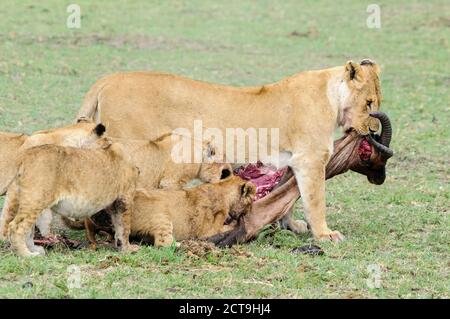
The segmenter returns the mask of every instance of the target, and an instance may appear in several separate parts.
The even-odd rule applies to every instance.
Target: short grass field
[[[17,258],[10,250],[7,243],[0,243],[0,298],[292,298],[448,298],[450,285],[449,153],[450,17],[450,3],[444,0],[375,2],[381,7],[381,29],[371,29],[366,26],[368,1],[202,1],[75,1],[81,8],[81,29],[69,29],[66,25],[68,1],[19,1],[5,0],[0,7],[0,131],[28,132],[71,123],[87,90],[101,75],[124,70],[155,70],[175,73],[207,81],[239,86],[269,83],[304,70],[325,68],[368,57],[377,61],[382,67],[383,110],[391,116],[394,128],[392,146],[396,155],[388,162],[386,182],[380,186],[371,185],[364,176],[349,172],[327,182],[327,208],[329,226],[346,234],[346,241],[340,244],[326,243],[320,244],[326,254],[319,256],[294,254],[289,250],[312,242],[310,235],[298,236],[275,227],[266,229],[256,241],[230,249],[214,251],[200,257],[175,248],[161,249],[145,246],[137,253],[124,255],[105,248],[94,252],[87,249],[73,250],[61,247],[48,251],[47,257],[32,259]],[[83,239],[83,233],[65,232],[69,237]],[[71,285],[78,268],[80,275],[79,285]],[[303,218],[301,204],[295,214]]]

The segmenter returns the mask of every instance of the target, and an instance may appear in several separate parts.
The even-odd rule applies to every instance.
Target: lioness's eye
[[[370,100],[367,101],[367,106],[370,111],[372,108],[372,101]]]

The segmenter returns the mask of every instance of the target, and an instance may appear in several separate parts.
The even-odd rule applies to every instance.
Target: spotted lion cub
[[[33,226],[43,210],[50,209],[56,213],[77,219],[83,219],[92,215],[103,209],[107,209],[111,214],[111,218],[114,224],[116,244],[122,250],[129,250],[130,215],[139,172],[137,168],[129,162],[129,158],[123,151],[120,145],[106,139],[98,140],[99,149],[83,149],[53,145],[45,145],[32,148],[24,152],[19,159],[18,172],[8,189],[7,198],[12,219],[8,224],[9,236],[13,249],[21,256],[33,256],[44,254],[44,250],[34,245],[32,233]]]
[[[250,211],[256,190],[255,185],[236,176],[232,176],[220,182],[212,184],[203,184],[189,189],[181,190],[137,190],[134,202],[134,207],[131,219],[131,234],[135,235],[153,238],[155,246],[170,246],[174,240],[181,240],[208,237],[220,233],[223,229],[225,220],[229,215],[235,219]]]

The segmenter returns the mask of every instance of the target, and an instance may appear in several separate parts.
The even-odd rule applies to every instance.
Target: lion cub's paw
[[[296,234],[300,234],[308,232],[308,227],[307,223],[303,220],[292,220],[290,225],[289,226],[290,229]]]
[[[19,256],[27,258],[30,257],[38,257],[43,256],[45,255],[45,251],[29,251],[25,252],[19,253]]]
[[[3,228],[3,226],[0,226],[1,230],[0,231],[0,240],[4,241],[8,241],[9,233],[8,228]]]
[[[328,241],[339,242],[343,241],[346,238],[338,231],[331,231],[330,229],[330,231],[323,233],[319,235],[315,236],[315,239],[322,242]]]
[[[34,246],[32,250],[30,251],[33,253],[38,253],[36,254],[44,256],[46,253],[45,254],[45,249],[43,247],[39,246]]]
[[[135,244],[130,244],[125,247],[123,247],[122,251],[125,252],[131,253],[136,252],[140,250],[140,246]]]

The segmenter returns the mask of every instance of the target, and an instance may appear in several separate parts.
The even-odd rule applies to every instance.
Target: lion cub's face
[[[204,149],[202,162],[199,173],[199,177],[203,182],[210,183],[217,183],[222,180],[227,178],[233,174],[233,170],[231,164],[227,163],[221,163],[220,161],[216,161],[216,147],[212,145],[209,141],[203,143],[203,149]]]
[[[344,81],[341,85],[340,90],[340,94],[343,104],[342,108],[343,114],[340,125],[343,125],[344,131],[348,131],[353,128],[360,134],[366,135],[379,129],[379,124],[378,120],[369,116],[370,112],[379,110],[382,98],[381,93],[379,77],[380,70],[377,65],[369,60],[363,60],[359,65],[351,61],[346,64],[345,69]]]
[[[228,178],[235,184],[237,196],[235,196],[234,200],[231,205],[231,208],[229,214],[231,218],[237,220],[243,215],[250,212],[256,191],[256,186],[252,183],[241,178],[236,176]]]
[[[210,183],[216,183],[232,175],[233,171],[231,165],[227,163],[202,163],[200,168],[199,177],[203,182]]]

